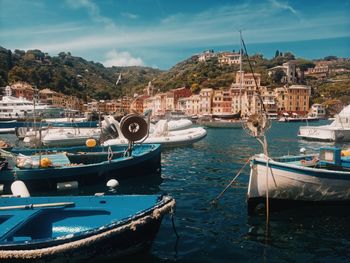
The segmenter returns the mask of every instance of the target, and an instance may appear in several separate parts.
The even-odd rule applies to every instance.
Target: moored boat
[[[30,192],[56,191],[62,183],[71,182],[79,186],[84,185],[89,185],[97,183],[105,183],[110,179],[120,179],[141,176],[159,172],[160,168],[161,149],[160,145],[149,144],[135,146],[131,152],[129,147],[118,148],[108,147],[102,148],[98,147],[92,148],[85,147],[65,148],[65,152],[44,153],[43,148],[40,154],[32,154],[31,150],[16,150],[22,153],[14,158],[8,157],[8,164],[0,172],[0,182],[1,188],[5,193],[9,193],[11,184],[15,180],[22,180],[27,186]]]
[[[293,156],[288,156],[277,158],[270,158],[263,154],[252,156],[250,177],[247,196],[249,213],[252,213],[257,205],[266,201],[267,195],[270,205],[270,209],[273,210],[290,203],[323,204],[335,204],[350,203],[350,157],[341,157],[341,150],[337,148],[320,148],[320,154]]]
[[[143,137],[135,142],[137,143],[152,144],[161,144],[162,148],[169,147],[174,147],[190,145],[204,138],[207,134],[206,130],[200,127],[189,128],[181,130],[171,131],[168,130],[168,125],[166,120],[160,120],[157,125],[153,132],[148,135],[147,137]],[[105,146],[114,145],[124,145],[129,143],[123,134],[121,124],[115,120],[112,116],[107,116],[109,117],[105,117],[105,121],[106,121],[114,126],[119,137],[112,139],[107,140],[101,144]]]
[[[328,125],[316,126],[301,126],[299,129],[298,137],[308,140],[329,141],[341,142],[344,141],[350,141],[350,105],[349,105],[343,109],[335,118],[335,119],[332,123]]]
[[[20,198],[12,197],[4,197],[0,199],[0,261],[7,262],[51,262],[55,261],[66,262],[82,262],[98,260],[106,260],[135,253],[149,249],[157,233],[164,215],[172,211],[176,201],[169,196],[149,195],[145,196],[139,195],[121,195],[119,196],[91,196],[37,197]]]
[[[242,124],[245,123],[245,120],[239,119],[229,119],[211,118],[200,118],[197,122],[197,124],[210,128],[227,128],[240,129],[242,128]]]

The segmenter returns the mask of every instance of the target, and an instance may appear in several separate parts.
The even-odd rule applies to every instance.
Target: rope
[[[268,227],[269,221],[269,189],[268,184],[269,168],[269,162],[270,158],[267,158],[266,167],[266,223]]]
[[[44,259],[48,257],[58,257],[64,253],[71,252],[77,249],[85,249],[90,246],[97,242],[102,242],[113,236],[130,230],[135,231],[138,227],[143,225],[151,221],[156,219],[172,210],[175,205],[175,201],[174,199],[159,207],[155,208],[151,214],[130,222],[125,225],[120,226],[95,235],[78,240],[74,241],[51,247],[45,248],[26,250],[0,250],[0,260],[19,259]]]
[[[170,217],[171,215],[172,226],[175,234],[178,239],[179,237],[179,236],[176,229],[174,221],[174,215],[172,211],[171,213]]]
[[[236,175],[225,188],[218,196],[214,198],[211,202],[213,204],[217,203],[218,201],[228,189],[235,181],[241,173],[247,164],[250,162],[251,158],[249,158],[240,169]]]
[[[109,146],[108,149],[108,154],[107,158],[110,163],[113,157],[113,152],[111,148],[111,146]]]

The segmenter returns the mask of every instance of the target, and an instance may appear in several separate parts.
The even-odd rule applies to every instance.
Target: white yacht
[[[316,126],[300,126],[298,136],[304,139],[314,140],[327,141],[333,141],[337,142],[346,141],[350,141],[350,105],[348,105],[337,115],[335,119],[330,125]]]
[[[25,119],[29,117],[34,115],[34,110],[39,117],[41,113],[47,113],[48,111],[57,110],[57,108],[50,105],[41,104],[39,103],[34,106],[34,102],[21,97],[19,98],[11,96],[3,96],[0,102],[0,120],[14,120]]]

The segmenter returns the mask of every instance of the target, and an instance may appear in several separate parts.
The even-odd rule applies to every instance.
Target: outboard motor
[[[101,136],[102,138],[102,135],[104,140],[109,139],[113,139],[118,138],[119,134],[118,135],[118,130],[115,124],[110,122],[110,120],[109,120],[107,115],[104,119],[105,125],[102,126],[102,132]]]

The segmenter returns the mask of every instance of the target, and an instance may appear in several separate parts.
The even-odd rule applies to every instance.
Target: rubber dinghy
[[[97,260],[101,261],[122,256],[127,256],[131,254],[149,249],[157,233],[164,215],[172,211],[176,201],[169,196],[149,195],[117,195],[112,196],[90,196],[30,197],[26,198],[6,197],[0,198],[0,262],[84,262]]]
[[[152,133],[145,139],[144,138],[135,142],[138,143],[142,142],[145,144],[161,144],[162,148],[167,147],[173,147],[190,145],[204,138],[207,134],[206,130],[201,127],[197,127],[180,130],[172,131],[168,131],[168,122],[165,120],[160,120]],[[116,138],[105,141],[102,145],[106,146],[117,145],[124,145],[128,143],[128,142],[124,135],[122,135],[126,133],[121,129],[121,125],[111,116],[106,116],[105,120],[113,125],[117,131],[118,137]]]

